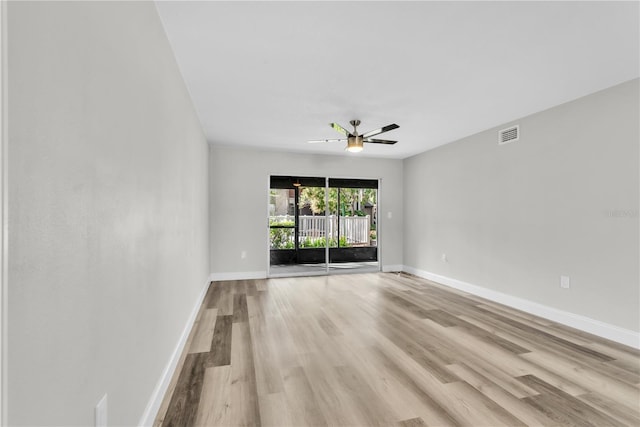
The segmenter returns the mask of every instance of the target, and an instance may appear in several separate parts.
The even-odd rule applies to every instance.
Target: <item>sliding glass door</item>
[[[311,177],[271,176],[269,198],[269,255],[271,276],[318,274],[341,271],[375,271],[379,270],[377,244],[377,219],[378,181]]]

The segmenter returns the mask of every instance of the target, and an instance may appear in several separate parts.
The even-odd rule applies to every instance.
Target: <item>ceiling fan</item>
[[[353,132],[349,132],[337,123],[330,123],[329,125],[338,132],[345,136],[347,139],[335,139],[313,140],[308,141],[308,143],[341,142],[347,141],[347,145],[345,150],[352,152],[359,152],[363,150],[363,143],[372,143],[387,144],[391,145],[397,143],[397,141],[370,138],[382,133],[399,128],[399,125],[395,124],[391,124],[378,129],[367,132],[362,135],[358,134],[357,127],[361,122],[357,120],[351,120],[350,123],[353,127]]]

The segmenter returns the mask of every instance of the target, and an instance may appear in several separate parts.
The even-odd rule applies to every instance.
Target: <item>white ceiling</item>
[[[360,156],[404,158],[639,76],[639,2],[223,2],[159,1],[157,7],[209,142],[213,144],[248,146],[284,150],[346,155],[343,143],[307,144],[305,140],[341,137],[327,125],[334,121],[348,128],[350,119],[360,119],[362,132],[396,122],[401,128],[379,136],[400,141],[394,146],[367,144]]]

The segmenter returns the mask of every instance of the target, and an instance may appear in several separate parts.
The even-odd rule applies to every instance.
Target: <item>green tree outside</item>
[[[340,205],[339,214],[342,216],[354,216],[358,215],[363,216],[362,208],[367,204],[375,205],[377,201],[377,191],[374,189],[340,188]],[[321,187],[305,187],[300,191],[299,208],[309,206],[313,214],[325,214],[325,189]],[[332,214],[338,211],[338,188],[330,188],[328,196],[329,210]]]

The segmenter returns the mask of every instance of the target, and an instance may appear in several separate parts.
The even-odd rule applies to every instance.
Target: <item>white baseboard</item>
[[[229,272],[215,273],[211,273],[209,277],[209,281],[217,281],[238,280],[263,279],[267,277],[267,271],[252,271],[250,272]]]
[[[210,283],[210,279],[202,289],[196,301],[176,346],[159,380],[154,389],[141,418],[138,424],[139,426],[152,427],[178,363],[189,335],[192,329],[198,313],[208,289]]]
[[[382,267],[382,271],[385,272],[398,272],[403,271],[404,266],[402,265],[383,265]]]
[[[403,266],[402,271],[478,296],[532,314],[578,329],[621,344],[640,349],[640,333],[576,314],[554,308],[472,284],[408,266]]]

